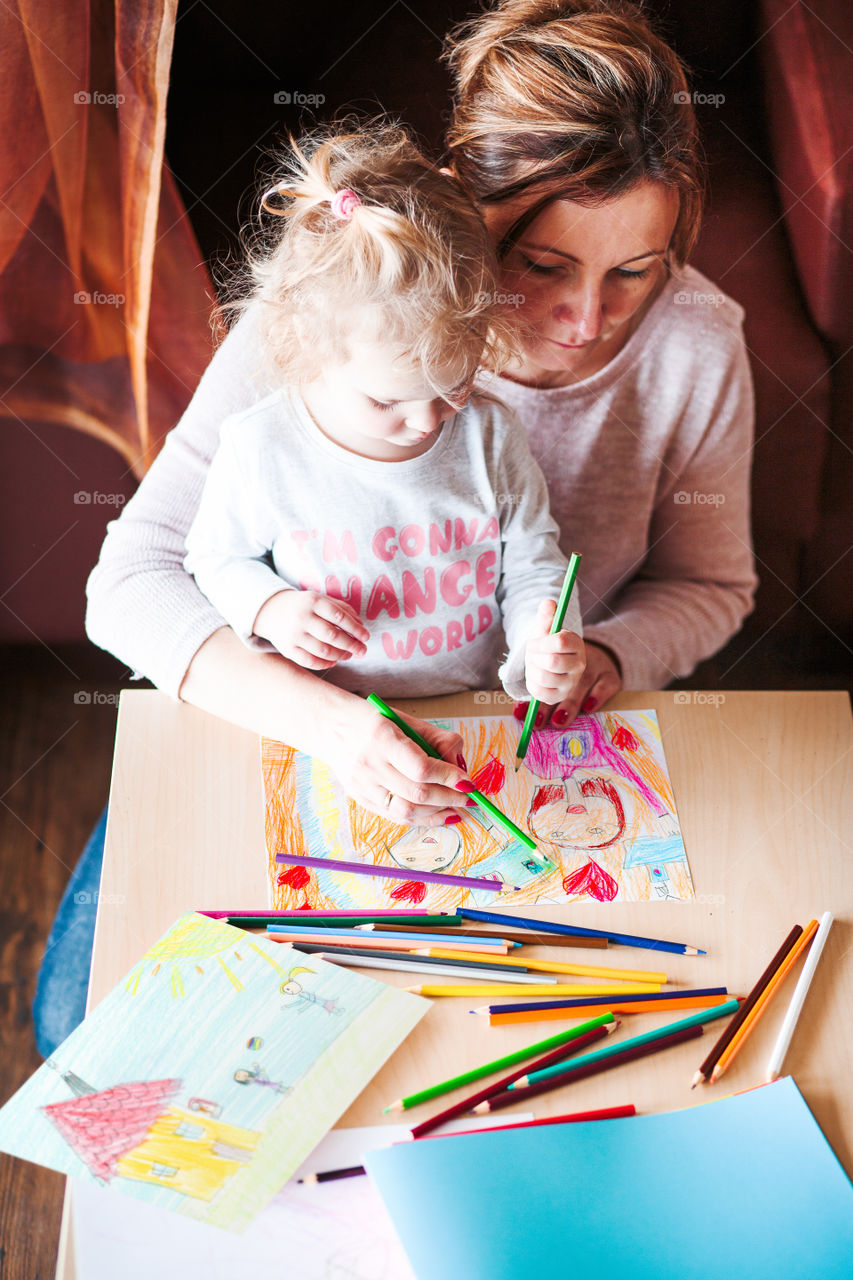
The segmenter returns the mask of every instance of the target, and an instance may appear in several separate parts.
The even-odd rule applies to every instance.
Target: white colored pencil
[[[433,975],[450,976],[462,979],[469,983],[474,977],[479,982],[491,982],[506,983],[507,978],[505,973],[461,966],[425,964],[415,959],[397,959],[379,958],[368,954],[356,956],[331,952],[325,953],[314,953],[321,959],[331,963],[337,963],[353,967],[363,967],[397,971],[418,972],[426,978]],[[512,983],[541,984],[542,975],[514,974],[512,978]]]
[[[766,1082],[770,1083],[777,1079],[781,1073],[782,1066],[789,1047],[806,997],[833,921],[832,913],[826,911],[821,918],[820,924],[813,940],[805,963],[793,995],[769,1061],[766,1073]]]

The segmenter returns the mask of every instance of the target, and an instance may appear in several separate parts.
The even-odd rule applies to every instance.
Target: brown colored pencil
[[[803,931],[801,925],[795,925],[785,939],[735,1015],[718,1039],[692,1079],[691,1088],[708,1080],[719,1059],[732,1040],[777,971],[781,966]]]
[[[702,1025],[694,1025],[668,1036],[631,1048],[627,1048],[622,1052],[579,1067],[575,1070],[533,1083],[522,1089],[508,1089],[476,1105],[473,1114],[486,1114],[518,1103],[523,1104],[535,1096],[572,1083],[578,1080],[682,1043],[700,1036],[703,1032]]]
[[[492,930],[471,930],[485,937],[500,938],[532,946],[564,947],[569,946],[600,949],[607,949],[609,941],[605,938],[592,938],[551,934],[540,934],[511,929],[505,930],[499,928]],[[375,925],[373,929],[365,932],[398,932],[411,931],[415,926],[410,925],[404,926],[383,923]],[[438,934],[449,934],[458,933],[458,929],[445,926],[430,926],[423,926],[422,932]]]

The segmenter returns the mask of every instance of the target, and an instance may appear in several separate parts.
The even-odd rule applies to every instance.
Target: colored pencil
[[[397,1100],[384,1108],[384,1114],[406,1110],[487,1076],[567,1045],[586,1033],[616,1022],[612,1014],[604,1014],[570,1031],[565,1031],[470,1069],[462,1073]]]
[[[562,1009],[569,1010],[579,1005],[597,1004],[609,1007],[611,997],[603,997],[575,999],[557,999],[552,1001],[507,1003],[484,1006],[470,1012],[480,1014],[499,1015],[549,1009]],[[669,1001],[676,999],[699,997],[727,996],[727,989],[722,987],[700,989],[683,989],[646,995],[642,994],[619,997],[626,1005],[638,1002],[653,1002],[664,1005]]]
[[[326,922],[340,925],[342,921],[351,919],[359,923],[374,922],[405,925],[410,921],[419,925],[433,924],[440,925],[442,929],[462,925],[462,917],[455,912],[430,911],[409,907],[405,908],[380,908],[364,911],[344,909],[329,910],[309,908],[289,909],[215,909],[199,910],[195,913],[215,919],[238,919],[251,918],[279,920],[292,919],[320,923]]]
[[[359,1165],[311,1174],[297,1180],[298,1184],[317,1184],[340,1180],[365,1174],[365,1168]]]
[[[608,943],[607,938],[590,938],[573,935],[565,936],[553,934],[536,934],[520,930],[478,930],[475,936],[497,938],[520,945],[558,947],[567,947],[574,946],[590,949],[607,949]],[[372,930],[379,932],[392,932],[407,926],[380,922],[357,926],[365,931]],[[430,926],[429,932],[438,935],[449,934],[456,931],[440,926]],[[457,927],[464,923],[460,916]]]
[[[292,947],[304,954],[345,955],[364,958],[366,964],[372,960],[380,959],[404,961],[419,967],[421,972],[432,974],[440,970],[459,976],[470,976],[472,980],[499,981],[504,984],[509,980],[516,981],[517,969],[507,970],[500,962],[500,958],[489,957],[474,966],[470,961],[456,958],[438,959],[419,955],[403,948],[378,948],[343,945],[318,937],[308,940],[283,939],[276,935],[270,935],[270,939]],[[544,976],[522,972],[517,979],[524,984],[541,986]],[[556,986],[558,978],[554,975],[548,975],[548,979]]]
[[[439,1134],[433,1133],[423,1135],[425,1139],[430,1140],[458,1136],[471,1135],[484,1132],[491,1132],[566,1123],[573,1123],[631,1117],[637,1113],[634,1104],[628,1104],[584,1112],[571,1113],[550,1117],[492,1126],[487,1131],[479,1128],[453,1131]]]
[[[787,975],[810,944],[816,934],[818,926],[817,920],[811,920],[783,962],[722,1054],[711,1072],[710,1082],[714,1083],[722,1076],[749,1036],[783,983]]]
[[[522,945],[518,942],[501,936],[497,932],[491,933],[480,931],[472,933],[459,934],[456,930],[445,930],[433,927],[427,928],[421,931],[415,930],[410,926],[391,926],[368,923],[354,927],[357,933],[371,935],[379,937],[385,934],[392,936],[396,934],[403,935],[417,933],[422,938],[428,939],[437,946],[446,945],[455,945],[467,940],[478,946],[497,946],[506,949],[517,949]]]
[[[532,1010],[528,1012],[505,1015],[492,1014],[489,1018],[489,1026],[497,1026],[546,1021],[564,1021],[576,1018],[594,1016],[596,1011],[605,1008],[614,1013],[625,1015],[645,1013],[665,1013],[676,1010],[714,1007],[726,1002],[727,996],[674,999],[663,1005],[653,1003],[653,996],[636,1004],[628,1004],[616,998],[606,1001],[604,1005],[591,1004],[585,1005],[581,1003],[578,1007],[571,1009],[546,1009],[538,1013]]]
[[[811,947],[775,1044],[767,1067],[766,1078],[768,1084],[779,1077],[783,1063],[795,1031],[800,1014],[833,921],[832,913],[826,911],[821,918],[820,925]]]
[[[299,947],[309,944],[317,944],[331,949],[340,946],[368,954],[381,951],[398,953],[403,956],[411,956],[414,951],[411,943],[373,940],[373,936],[369,935],[368,939],[327,936],[325,932],[309,933],[294,933],[269,929],[267,935],[269,940]],[[466,950],[464,954],[464,963],[469,964],[473,963],[470,958],[472,954],[476,955],[478,963],[487,964],[505,962],[505,953],[489,951],[471,953]],[[455,960],[461,958],[463,953],[448,948],[447,954]],[[511,977],[514,967],[505,969],[507,976]],[[559,975],[547,975],[555,980]]]
[[[659,1040],[623,1049],[609,1058],[593,1061],[561,1076],[544,1079],[520,1089],[510,1086],[502,1094],[496,1095],[475,1107],[475,1114],[486,1114],[517,1103],[524,1104],[533,1097],[604,1071],[661,1051],[703,1035],[703,1026],[696,1025],[671,1034]]]
[[[563,995],[617,995],[656,991],[657,987],[653,984],[626,984],[621,987],[605,984],[564,984],[544,985],[538,990],[534,987],[527,989],[517,988],[511,983],[507,983],[499,988],[482,988],[475,985],[444,986],[436,985],[405,988],[410,992],[434,997],[453,996],[494,996],[519,994],[529,996],[537,994],[556,996]]]
[[[460,876],[443,873],[410,870],[395,866],[364,863],[305,855],[288,854],[279,852],[275,856],[276,863],[288,865],[299,865],[364,876],[395,879],[464,887],[468,889],[479,889],[496,892],[515,891],[520,887],[511,885],[497,879]]]
[[[561,630],[574,586],[582,556],[573,552],[570,557],[549,634],[555,634]],[[517,772],[526,755],[530,739],[540,707],[540,701],[534,698],[530,700],[517,747],[515,768]]]
[[[333,943],[352,939],[353,945],[383,945],[387,947],[428,947],[437,941],[428,934],[412,931],[401,932],[390,935],[353,929],[328,928],[319,931],[309,925],[295,925],[290,922],[274,922],[268,926],[269,932],[284,933],[296,937],[314,935],[328,936]],[[463,950],[479,957],[507,955],[510,943],[502,943],[497,939],[483,944],[462,937],[451,936],[441,939],[441,947],[455,954]]]
[[[691,1081],[691,1088],[707,1080],[720,1057],[770,981],[802,933],[802,927],[795,924],[741,1005],[736,1016],[715,1043]]]
[[[481,809],[532,852],[536,853],[541,863],[548,862],[539,852],[535,841],[526,833],[519,828],[484,795],[478,789],[465,793]],[[418,746],[431,758],[441,759],[440,753],[418,733],[377,695],[372,693],[366,698],[382,715],[391,720],[401,732]]]
[[[661,985],[667,982],[667,973],[652,971],[626,970],[602,967],[578,965],[556,961],[522,958],[508,958],[503,962],[508,966],[523,966],[531,971],[564,974],[602,980],[643,982]],[[427,953],[440,958],[447,953],[441,948],[430,947]]]
[[[418,1139],[459,1116],[467,1114],[479,1103],[498,1093],[503,1093],[510,1083],[521,1075],[527,1068],[522,1065],[473,1094],[467,1096],[422,1122],[411,1130],[411,1139]],[[593,1027],[573,1041],[563,1044],[536,1058],[531,1065],[543,1066],[562,1061],[573,1054],[600,1041],[616,1030],[620,1023],[614,1021],[610,1024]]]
[[[724,1005],[701,1010],[684,1018],[638,1035],[620,1045],[599,1050],[594,1054],[588,1054],[571,1066],[586,1065],[601,1058],[609,1057],[613,1052],[653,1043],[679,1032],[737,1013],[738,1005],[736,1000],[730,1000]],[[558,1074],[555,1067],[519,1081],[514,1087],[520,1089],[526,1085],[538,1083],[539,1079]]]
[[[550,933],[604,938],[611,942],[648,949],[660,950],[681,954],[697,955],[706,953],[689,945],[606,930],[588,930],[575,925],[564,925],[548,921],[527,918],[464,907],[460,907],[457,912],[463,919],[492,924],[512,926],[523,929],[529,929],[537,933]]]
[[[437,977],[451,977],[481,982],[505,982],[505,976],[487,966],[475,971],[463,966],[456,967],[449,961],[420,960],[398,953],[385,956],[373,954],[355,953],[348,954],[341,951],[319,947],[314,952],[319,958],[349,967],[368,968],[391,971],[418,973],[431,980]],[[522,975],[517,981],[533,985],[536,981],[536,975]]]

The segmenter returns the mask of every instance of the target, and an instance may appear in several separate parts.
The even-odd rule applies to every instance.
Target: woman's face
[[[403,835],[389,847],[388,851],[395,862],[402,867],[421,871],[439,871],[450,865],[457,855],[461,846],[461,838],[458,832],[452,827],[414,828]]]
[[[504,259],[502,284],[522,322],[523,359],[507,370],[509,376],[534,386],[560,386],[586,378],[604,367],[616,355],[666,280],[665,258],[679,212],[677,194],[660,184],[648,181],[596,207],[554,200],[524,231]],[[499,238],[524,210],[517,205],[512,208],[497,206],[484,215],[494,235]]]
[[[580,787],[584,777],[576,773],[559,788],[560,795],[537,809],[529,818],[529,826],[532,834],[539,840],[578,847],[598,847],[610,841],[618,834],[620,827],[619,816],[612,801],[604,795],[585,794]]]

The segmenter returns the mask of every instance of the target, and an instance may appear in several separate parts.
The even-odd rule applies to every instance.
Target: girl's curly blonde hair
[[[248,241],[243,296],[225,305],[225,312],[238,313],[259,299],[262,353],[275,378],[299,384],[315,379],[327,363],[347,360],[353,308],[373,310],[377,337],[403,349],[438,394],[449,394],[479,367],[500,368],[513,344],[513,327],[502,314],[496,255],[480,214],[456,180],[423,157],[405,130],[393,122],[371,121],[343,133],[327,129],[290,143],[289,151],[278,156],[257,224]],[[345,218],[333,210],[333,198],[347,189],[358,195],[356,205]],[[447,372],[464,370],[447,386]]]

